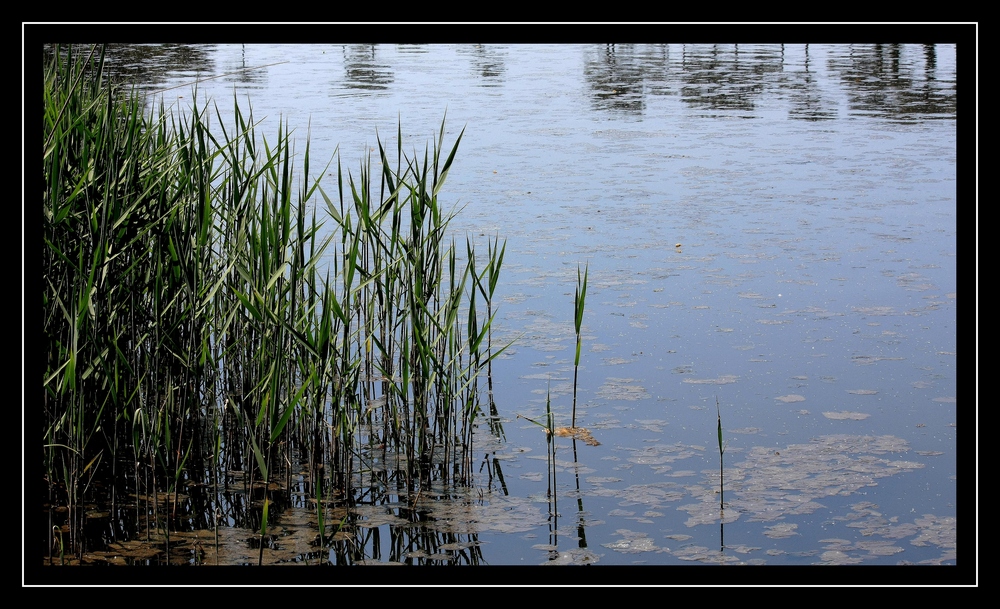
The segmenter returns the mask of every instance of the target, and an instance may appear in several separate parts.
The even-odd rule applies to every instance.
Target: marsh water
[[[806,564],[957,564],[956,542],[956,48],[948,45],[147,45],[112,49],[110,67],[177,111],[211,98],[225,121],[235,98],[271,133],[284,121],[297,142],[311,141],[312,164],[338,153],[345,171],[357,173],[364,156],[378,150],[376,135],[392,149],[401,128],[404,150],[422,153],[446,117],[445,146],[465,131],[442,198],[462,209],[452,224],[457,240],[507,240],[492,341],[512,345],[493,364],[493,390],[504,432],[477,434],[478,476],[470,488],[450,489],[403,506],[386,500],[344,511],[363,562],[517,565],[531,564],[664,565],[697,563]],[[291,502],[276,519],[264,563],[343,562],[341,555],[316,555],[316,508],[294,486]],[[213,530],[176,532],[174,542],[204,543],[206,554],[175,552],[173,563],[256,564],[253,530],[227,521],[217,554]],[[549,398],[559,426],[570,425],[576,340],[572,307],[580,268],[589,268],[576,419],[594,441],[556,435],[554,457],[540,425]],[[725,444],[723,498],[716,427],[721,417]]]

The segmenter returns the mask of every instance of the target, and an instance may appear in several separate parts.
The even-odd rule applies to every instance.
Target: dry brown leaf
[[[601,444],[593,436],[590,431],[585,428],[577,427],[557,427],[555,430],[555,435],[563,437],[572,437],[581,440],[587,444],[593,446],[597,446]]]

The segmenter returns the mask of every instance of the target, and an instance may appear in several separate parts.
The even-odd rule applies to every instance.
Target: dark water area
[[[380,142],[395,151],[398,128],[406,151],[424,151],[447,115],[445,140],[464,135],[442,197],[462,210],[450,226],[459,244],[467,237],[485,250],[488,239],[507,240],[492,341],[511,345],[493,364],[493,392],[504,434],[477,431],[475,478],[467,487],[442,487],[413,500],[384,489],[370,503],[335,509],[330,518],[350,524],[351,551],[316,552],[317,517],[305,474],[290,472],[286,497],[264,555],[266,564],[685,565],[956,565],[958,560],[957,318],[958,92],[955,44],[684,45],[680,44],[438,45],[149,45],[111,45],[107,65],[115,79],[143,90],[151,104],[184,113],[191,103],[211,103],[214,122],[230,120],[234,98],[270,133],[287,123],[296,142],[310,141],[313,167],[332,158],[353,173]],[[220,504],[205,487],[191,487],[171,564],[256,564],[255,522],[233,504],[253,500],[235,492]],[[570,426],[576,338],[572,308],[579,268],[589,272],[575,419],[599,444],[556,435],[554,460],[540,421],[549,401],[558,426]],[[106,563],[163,564],[168,556],[139,542],[138,524],[103,524]],[[724,428],[724,509],[720,510],[718,418]],[[212,512],[225,514],[216,544]],[[325,179],[336,184],[336,164]]]

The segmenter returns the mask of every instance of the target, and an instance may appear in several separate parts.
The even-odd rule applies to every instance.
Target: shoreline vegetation
[[[43,451],[49,564],[76,562],[101,539],[90,524],[113,513],[114,529],[136,539],[162,538],[169,562],[170,532],[193,520],[217,533],[221,520],[259,532],[262,561],[269,517],[287,503],[292,471],[305,472],[306,496],[315,499],[321,550],[345,524],[330,507],[374,488],[412,498],[433,484],[471,484],[473,429],[502,436],[491,393],[479,384],[502,349],[491,344],[494,299],[506,243],[490,238],[484,260],[468,240],[462,249],[446,231],[456,211],[446,211],[439,198],[462,136],[446,149],[444,120],[438,138],[420,154],[404,155],[400,128],[394,151],[379,140],[375,172],[370,154],[356,172],[343,170],[338,157],[317,174],[307,141],[300,156],[285,124],[272,136],[259,134],[253,113],[235,103],[228,123],[214,103],[178,110],[147,106],[136,93],[107,83],[101,48],[56,48],[44,69],[43,305]],[[335,187],[320,185],[328,171],[337,178]],[[236,488],[247,500],[237,505],[228,493]]]

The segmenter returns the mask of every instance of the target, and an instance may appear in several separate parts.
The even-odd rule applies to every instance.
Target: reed
[[[717,397],[717,428],[718,444],[720,455],[720,511],[724,510],[724,470],[723,457],[725,448],[723,442],[723,438],[721,420],[721,411]]]
[[[234,102],[230,120],[224,119],[218,105],[196,103],[186,112],[165,109],[106,82],[101,49],[92,47],[81,58],[73,48],[56,48],[45,69],[43,241],[43,453],[52,521],[58,504],[68,506],[67,517],[47,533],[49,547],[84,552],[82,503],[96,499],[99,480],[113,497],[139,496],[134,517],[167,532],[183,514],[181,485],[212,483],[215,498],[210,517],[235,508],[219,499],[219,482],[228,487],[232,470],[252,500],[248,513],[229,516],[259,529],[261,541],[283,504],[293,460],[307,461],[317,491],[350,501],[365,470],[363,453],[377,446],[399,457],[401,487],[414,494],[433,480],[470,483],[473,433],[481,410],[479,379],[503,350],[492,347],[493,300],[505,249],[493,242],[480,262],[470,240],[460,253],[447,229],[457,210],[446,210],[439,197],[463,134],[445,148],[445,125],[423,154],[404,155],[400,127],[394,160],[379,139],[380,172],[373,172],[368,157],[356,173],[344,170],[337,156],[315,174],[307,140],[300,154],[284,123],[273,138],[259,135],[253,113]],[[336,161],[336,185],[320,184]],[[54,537],[69,533],[65,546]]]
[[[492,364],[493,354],[492,338],[493,300],[496,288],[499,280],[501,268],[506,249],[506,241],[501,245],[498,236],[496,240],[487,240],[487,257],[488,261],[486,267],[476,278],[476,283],[487,305],[487,326],[485,330],[487,342],[486,347],[487,361],[486,366],[487,390],[490,412],[489,424],[493,433],[500,437],[504,437],[503,427],[493,397]],[[498,356],[507,346],[503,346],[497,353]]]
[[[578,279],[574,299],[574,318],[576,337],[576,347],[574,363],[573,401],[571,427],[575,428],[577,397],[577,391],[578,371],[581,353],[582,341],[582,325],[587,287],[587,280],[589,273],[589,264],[588,264],[581,278],[580,270],[578,266]]]
[[[550,500],[550,520],[553,524],[552,531],[556,530],[555,521],[558,515],[557,502],[556,471],[556,467],[555,418],[551,408],[550,391],[547,389],[546,400],[546,422],[547,460],[548,486],[547,493]]]

